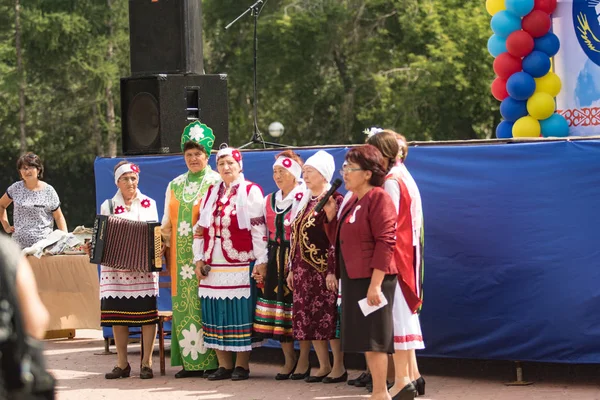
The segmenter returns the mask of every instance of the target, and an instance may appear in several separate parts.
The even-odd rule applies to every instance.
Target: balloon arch
[[[551,15],[557,7],[557,0],[486,0],[486,8],[491,17],[491,27],[494,34],[488,39],[488,50],[494,58],[493,69],[497,76],[490,87],[494,97],[501,102],[500,111],[503,119],[496,129],[496,138],[529,137],[566,137],[569,133],[569,125],[565,118],[556,112],[555,98],[561,90],[561,80],[552,70],[551,58],[557,53],[560,47],[560,42],[557,36],[551,32]]]

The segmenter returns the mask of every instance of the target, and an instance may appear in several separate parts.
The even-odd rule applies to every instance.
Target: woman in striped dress
[[[216,372],[208,376],[208,380],[244,380],[249,378],[249,359],[252,346],[252,333],[254,306],[251,287],[251,263],[255,262],[255,268],[259,271],[261,276],[265,275],[267,256],[266,228],[264,216],[264,199],[261,188],[254,183],[245,180],[242,170],[243,166],[241,153],[237,149],[225,148],[218,151],[216,159],[217,168],[222,181],[210,187],[201,206],[200,218],[194,229],[194,260],[196,264],[196,274],[200,282],[198,291],[202,307],[202,318],[205,346],[216,350],[219,366]],[[235,364],[233,358],[231,353],[236,353]]]
[[[101,326],[112,327],[117,353],[117,364],[112,371],[105,375],[106,379],[126,378],[130,376],[131,368],[127,359],[127,346],[129,338],[129,327],[142,327],[144,353],[140,374],[140,379],[148,379],[153,377],[152,364],[152,355],[156,333],[158,317],[157,303],[158,289],[158,273],[125,271],[101,266],[100,286],[101,308]],[[157,206],[154,200],[144,195],[138,190],[139,174],[140,170],[138,166],[122,160],[115,167],[114,177],[115,183],[119,189],[114,197],[103,202],[101,206],[101,214],[132,220],[149,222],[158,220]]]
[[[265,214],[268,236],[268,258],[266,277],[255,274],[257,281],[263,281],[258,297],[254,323],[254,330],[258,338],[263,339],[271,338],[280,341],[285,359],[285,364],[275,378],[277,380],[286,380],[290,378],[298,361],[293,347],[292,321],[293,293],[288,286],[286,281],[289,260],[291,228],[293,220],[293,215],[297,210],[298,205],[304,194],[305,188],[301,181],[303,160],[290,149],[276,155],[276,161],[273,166],[273,178],[279,190],[266,196],[265,201]],[[302,341],[300,352],[300,363],[308,365],[309,360],[310,342]]]

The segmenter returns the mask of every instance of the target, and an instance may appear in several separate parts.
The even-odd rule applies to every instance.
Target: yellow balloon
[[[540,78],[535,78],[536,86],[535,93],[541,92],[550,94],[552,97],[556,97],[560,91],[562,84],[560,79],[558,75],[551,71],[544,76]]]
[[[555,109],[555,102],[553,96],[547,93],[542,92],[538,92],[533,94],[527,101],[527,110],[530,115],[534,118],[538,120],[543,120],[548,118],[554,113]]]
[[[541,132],[541,128],[539,122],[534,118],[530,116],[522,117],[515,122],[512,129],[513,137],[519,137],[523,138],[528,137],[539,137]]]
[[[486,0],[486,8],[489,14],[493,16],[494,15],[498,12],[506,9],[505,2],[504,0]]]

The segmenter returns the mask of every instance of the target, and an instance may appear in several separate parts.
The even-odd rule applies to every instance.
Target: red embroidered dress
[[[203,260],[211,269],[207,277],[200,282],[198,292],[201,299],[205,347],[227,351],[250,351],[252,347],[252,318],[254,302],[252,298],[251,283],[251,262],[267,263],[266,229],[263,212],[264,200],[260,186],[247,181],[247,206],[251,225],[250,229],[240,229],[238,222],[237,199],[240,181],[232,182],[228,193],[223,183],[210,187],[204,199],[210,198],[213,190],[218,190],[217,198],[212,208],[210,225],[202,230],[201,250],[195,256],[194,261]],[[200,221],[196,224],[195,229],[201,229]]]
[[[326,276],[330,273],[334,274],[336,270],[335,246],[328,239],[324,225],[326,217],[323,210],[315,217],[314,210],[320,198],[309,200],[305,208],[299,212],[293,223],[291,250],[292,254],[290,255],[294,282],[293,303],[293,335],[296,340],[328,340],[335,339],[338,320],[337,295],[326,288]],[[333,196],[339,207],[343,198],[337,191]]]

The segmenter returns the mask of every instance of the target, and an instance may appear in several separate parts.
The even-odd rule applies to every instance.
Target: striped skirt
[[[158,320],[157,300],[156,296],[144,296],[146,297],[126,298],[119,298],[109,297],[101,299],[101,326],[109,327],[115,325],[136,327],[137,326],[157,324]]]
[[[219,263],[213,262],[208,277],[200,282],[198,292],[200,298],[202,310],[202,321],[204,333],[204,343],[206,347],[226,351],[239,352],[252,351],[252,331],[255,305],[252,294],[252,287],[250,279],[251,269],[249,263]]]
[[[286,280],[287,276],[286,271],[286,266],[288,262],[289,246],[289,242],[285,242],[281,244],[270,240],[268,249],[269,259],[267,265],[267,275],[262,290],[259,290],[256,306],[256,312],[254,322],[254,330],[257,337],[261,340],[271,338],[283,342],[293,342],[292,326],[293,292],[288,288]]]
[[[204,343],[206,347],[224,351],[243,352],[252,350],[253,303],[251,298],[240,298],[224,299],[205,297],[201,297],[202,313],[202,320],[204,332]]]

